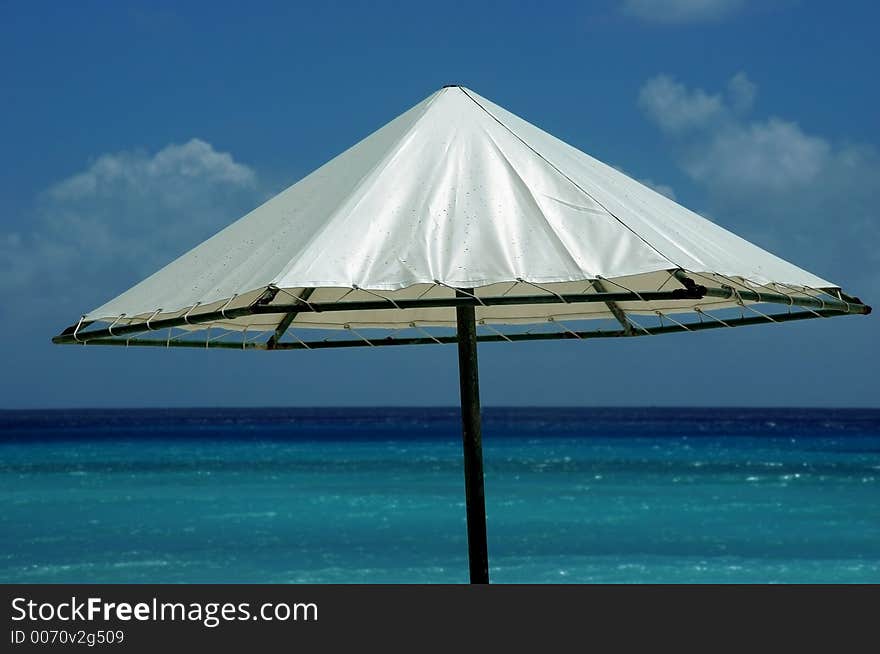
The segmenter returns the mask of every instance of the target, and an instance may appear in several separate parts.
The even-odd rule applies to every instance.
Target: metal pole
[[[481,428],[475,314],[475,309],[473,305],[461,306],[456,307],[462,419],[462,429],[470,579],[471,584],[489,584],[485,501],[481,435]],[[456,297],[473,297],[473,289],[456,290]]]

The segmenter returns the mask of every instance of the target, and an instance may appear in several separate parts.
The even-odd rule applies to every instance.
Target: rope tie
[[[779,285],[784,286],[790,289],[796,293],[799,292],[814,300],[818,300],[821,305],[821,309],[825,310],[825,303],[822,297],[823,293],[819,292],[818,296],[807,292],[807,290],[815,291],[816,289],[804,286],[801,290],[789,284],[776,284]],[[818,317],[823,318],[829,317],[821,314],[809,307],[802,307],[808,312]]]
[[[412,328],[417,330],[418,332],[423,334],[432,340],[436,343],[442,345],[443,343],[432,334],[419,326],[414,322],[410,322],[409,325]]]
[[[839,300],[844,303],[844,304],[846,308],[846,313],[850,313],[850,303],[843,297],[841,289],[837,289],[838,298]]]
[[[292,298],[296,302],[304,304],[308,307],[310,311],[314,312],[318,312],[310,302],[282,288],[279,288],[279,291]]]
[[[127,314],[123,313],[122,313],[109,325],[108,330],[108,331],[111,336],[116,336],[113,332],[113,327]]]
[[[288,333],[298,342],[305,348],[303,349],[312,350],[311,346],[300,338],[298,336],[292,329],[288,329],[286,333]]]
[[[746,290],[751,290],[747,285],[721,273],[713,273],[720,277],[733,284],[741,287]],[[741,278],[744,279],[746,278]]]
[[[533,287],[544,292],[552,295],[556,297],[564,304],[568,304],[568,302],[559,294],[551,290],[534,283],[526,281],[521,278],[517,278],[517,282],[525,284]]]
[[[758,303],[763,303],[764,301],[761,295],[760,289],[765,286],[756,282],[748,278],[742,277],[745,283],[740,284],[745,290],[753,292],[757,295],[758,299],[757,300]],[[730,281],[734,281],[727,277],[723,275],[721,275]]]
[[[419,295],[416,299],[419,300],[421,299],[436,287],[436,283],[432,283],[426,290]]]
[[[507,296],[509,292],[513,290],[518,284],[518,282],[516,281],[512,283],[510,287],[501,294],[501,298]]]
[[[353,292],[354,292],[355,288],[354,286],[353,288],[349,289],[347,289],[345,293],[336,300],[335,299],[334,304],[337,304],[341,302]]]
[[[350,331],[355,334],[355,335],[366,343],[371,347],[375,347],[375,344],[367,338],[358,332],[358,331],[351,327],[350,323],[344,323],[343,328]]]
[[[499,336],[504,340],[508,342],[513,342],[507,335],[493,327],[492,325],[485,323],[485,320],[480,320],[479,324],[485,327],[494,333]]]
[[[571,335],[578,340],[582,340],[582,336],[577,333],[569,328],[566,324],[556,319],[555,316],[549,316],[546,321],[559,325],[565,333],[567,333]]]
[[[822,297],[824,294],[823,292],[811,287],[805,286],[804,288],[808,289],[816,293],[815,299],[819,300],[821,304],[821,310],[825,310],[826,306],[824,298]]]
[[[84,343],[86,342],[78,338],[78,332],[85,318],[85,315],[82,315],[77,324],[74,330],[73,335],[74,339],[78,342]]]
[[[780,284],[774,282],[774,288],[787,298],[789,300],[788,309],[788,313],[791,314],[794,303],[794,297],[780,288]]]
[[[189,320],[189,316],[191,312],[201,304],[201,302],[197,302],[189,308],[183,317],[185,324],[190,325]]]
[[[232,330],[225,330],[216,336],[210,339],[211,342],[217,341],[223,338],[232,332],[230,331]]]
[[[726,327],[732,327],[728,323],[714,315],[704,310],[699,307],[695,307],[695,312],[702,316],[704,315],[712,319]]]
[[[737,303],[742,309],[746,309],[766,319],[771,322],[776,323],[777,321],[770,316],[746,304],[742,298],[738,290],[734,289],[733,290],[737,299]],[[759,290],[756,289],[762,287],[751,280],[744,278],[742,278],[754,286],[753,292],[758,296],[757,303],[764,303],[763,299]],[[731,280],[725,276],[721,275],[726,279]]]
[[[654,336],[654,332],[648,329],[643,325],[636,322],[631,313],[626,314],[626,316],[629,321],[644,332],[649,336]],[[635,336],[635,334],[632,335]]]
[[[665,315],[660,311],[654,312],[660,317],[661,325],[664,317],[668,319],[671,322],[675,324],[680,327],[686,331],[691,331],[691,329],[686,325],[676,320],[669,315]]]
[[[146,327],[148,331],[153,331],[153,329],[150,324],[151,322],[162,310],[163,309],[159,308],[146,320]]]
[[[771,322],[776,323],[777,321],[770,316],[750,306],[746,305],[741,305],[746,309],[747,309],[756,314],[766,319]]]
[[[610,279],[604,277],[600,275],[596,275],[596,279],[603,282],[607,282],[625,290],[630,293],[635,295],[640,301],[645,302],[644,298],[636,291]]]
[[[657,289],[658,292],[663,290],[662,289],[669,283],[670,280],[674,279],[674,273],[670,271],[667,271],[667,277],[663,282]]]
[[[744,303],[740,295],[739,291],[735,288],[731,286],[726,286],[723,288],[729,289],[730,292],[736,304],[741,307],[745,304]]]
[[[236,298],[238,294],[233,294],[222,308],[221,307],[220,313],[224,320],[230,319],[227,317],[225,312],[234,299]]]
[[[358,290],[374,296],[386,301],[392,304],[394,308],[400,310],[400,306],[392,299],[388,297],[383,296],[378,293],[365,289],[353,284],[352,287],[353,290]]]
[[[471,293],[463,289],[450,286],[438,280],[434,280],[435,284],[446,288],[454,291],[458,291],[473,299],[480,305],[486,307],[485,303],[477,296],[473,293]]]

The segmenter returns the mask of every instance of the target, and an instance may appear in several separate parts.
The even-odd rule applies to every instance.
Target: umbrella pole
[[[456,310],[462,418],[462,429],[470,579],[470,583],[489,584],[485,501],[484,490],[481,429],[475,312],[475,306],[458,306]],[[457,297],[473,297],[473,289],[456,290]]]

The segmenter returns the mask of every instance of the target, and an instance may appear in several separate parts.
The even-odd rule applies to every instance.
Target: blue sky
[[[461,83],[598,158],[620,167],[756,243],[876,304],[880,295],[880,167],[876,32],[880,11],[872,2],[825,3],[790,0],[612,0],[589,3],[220,3],[0,2],[0,283],[4,372],[0,385],[1,407],[221,405],[456,405],[456,355],[450,346],[316,352],[249,353],[57,347],[48,342],[54,333],[329,159],[446,83]],[[622,341],[481,346],[482,401],[494,405],[779,405],[880,406],[875,378],[879,361],[877,318],[856,317],[779,326]]]

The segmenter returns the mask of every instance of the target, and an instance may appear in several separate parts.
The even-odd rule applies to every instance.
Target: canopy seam
[[[590,193],[560,169],[497,117],[487,109],[463,88],[457,87],[463,93],[483,111],[505,129],[519,141],[560,175],[598,205],[609,215],[664,259],[677,268],[684,268],[667,256],[630,226]]]

